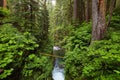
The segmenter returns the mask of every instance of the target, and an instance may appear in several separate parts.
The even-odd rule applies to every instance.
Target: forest
[[[120,80],[120,0],[0,0],[0,80]]]

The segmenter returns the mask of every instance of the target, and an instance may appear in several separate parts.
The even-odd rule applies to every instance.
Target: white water
[[[57,64],[58,60],[57,59],[54,67],[54,68],[52,72],[52,76],[54,80],[64,80],[64,69],[59,67],[58,62]]]
[[[55,80],[64,80],[64,68],[60,68],[59,61],[58,57],[57,59],[56,57],[55,63],[54,70],[53,68],[52,74],[52,78]],[[60,48],[56,46],[55,47],[54,45],[53,50],[60,50]]]
[[[53,50],[59,50],[61,49],[57,46],[55,46],[54,45]]]

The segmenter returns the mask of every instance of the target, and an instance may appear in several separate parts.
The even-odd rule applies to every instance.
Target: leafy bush
[[[113,28],[115,29],[111,28],[110,27],[110,31],[108,31],[108,34],[104,40],[96,41],[90,46],[89,47],[90,39],[90,27],[87,27],[91,24],[84,24],[82,28],[81,26],[78,30],[74,31],[73,32],[67,39],[66,37],[67,42],[66,40],[67,44],[65,46],[66,50],[67,49],[65,57],[65,63],[66,79],[69,80],[119,80],[120,78],[120,67],[119,69],[120,63],[120,44],[120,39],[119,34],[120,36],[120,30]]]
[[[52,65],[52,63],[49,58],[48,60],[48,57],[42,56],[37,56],[34,54],[30,54],[32,55],[29,55],[26,59],[25,65],[22,72],[23,76],[25,80],[43,80],[47,79],[51,80]]]
[[[30,52],[36,48],[37,46],[38,48],[38,44],[36,44],[35,39],[34,37],[29,34],[31,33],[26,32],[23,34],[21,33],[15,28],[10,24],[6,24],[0,27],[0,69],[2,69],[5,71],[1,74],[0,75],[0,79],[6,78],[9,75],[14,74],[14,72],[16,69],[17,67],[18,69],[22,67],[20,66],[24,66],[24,60],[27,56],[31,54]]]
[[[120,24],[119,26],[120,22],[120,8],[115,9],[115,12],[113,14],[112,19],[111,17],[110,27],[114,28],[114,30],[120,29]]]
[[[6,8],[4,8],[0,7],[0,17],[6,17],[10,15],[10,11]]]
[[[93,80],[118,80],[120,79],[119,75],[120,77],[120,67],[119,69],[120,63],[119,65],[120,61],[120,49],[119,51],[120,47],[119,45],[120,43],[120,36],[119,38],[120,33],[118,32],[112,32],[109,39],[107,40],[103,40],[94,42],[94,46],[93,44],[91,48],[88,48],[87,54],[86,57],[88,60],[84,65],[83,69],[82,70],[82,76],[89,78],[91,78]]]
[[[71,50],[72,51],[77,48],[82,49],[86,46],[87,47],[88,47],[90,43],[91,33],[91,23],[83,23],[83,24],[78,27],[80,28],[73,29],[70,34],[70,35],[64,38],[64,40],[66,43],[65,47],[67,50]]]
[[[65,63],[66,79],[69,80],[79,80],[80,78],[81,73],[82,75],[82,65],[83,67],[82,63],[84,63],[86,59],[85,56],[87,47],[88,47],[90,43],[91,33],[91,29],[90,31],[91,27],[91,23],[84,23],[80,26],[79,27],[79,28],[74,29],[70,35],[65,38],[66,45],[65,46],[66,50],[65,59]]]

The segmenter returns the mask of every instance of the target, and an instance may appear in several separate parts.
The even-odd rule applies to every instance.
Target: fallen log
[[[64,57],[56,55],[44,53],[40,53],[43,55],[52,57],[59,58],[64,58]]]

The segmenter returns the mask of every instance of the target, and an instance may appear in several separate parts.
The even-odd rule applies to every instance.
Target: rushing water
[[[60,63],[60,58],[56,58],[55,61],[54,70],[53,68],[52,74],[52,78],[55,80],[64,80],[64,68],[60,67],[59,61]],[[54,45],[53,50],[57,50],[55,51],[60,50],[60,48],[56,46],[55,47]]]

